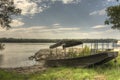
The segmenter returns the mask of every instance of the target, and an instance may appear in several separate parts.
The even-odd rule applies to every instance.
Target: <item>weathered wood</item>
[[[63,47],[63,49],[69,47],[75,46],[78,45],[83,44],[81,41],[71,40],[67,41],[65,41]]]
[[[84,67],[93,65],[97,64],[101,64],[109,61],[117,57],[118,56],[118,52],[104,52],[97,54],[93,54],[86,56],[84,56],[84,52],[83,51],[83,55],[82,57],[70,58],[54,59],[47,59],[46,61],[46,65],[49,66],[53,66],[51,67],[56,66],[80,66]],[[88,40],[86,41],[82,40],[84,41],[72,40],[63,40],[65,41],[61,41],[55,44],[50,46],[50,49],[57,48],[59,46],[63,46],[65,56],[66,54],[66,50],[64,50],[68,47],[76,46],[77,45],[82,44],[82,49],[83,47],[83,42],[86,43],[90,43],[94,43],[94,53],[97,53],[98,47],[98,43],[102,43],[102,51],[104,51],[104,44],[107,43],[113,43],[113,47],[114,47],[114,43],[116,43],[116,40]],[[92,48],[92,44],[91,44],[91,48]]]
[[[82,44],[82,42],[81,41],[73,40],[62,40],[64,41],[60,41],[50,46],[50,50],[52,48],[56,48],[60,46],[63,46],[63,50],[65,48],[74,46]]]
[[[72,66],[87,67],[92,65],[96,65],[105,63],[117,57],[118,56],[118,52],[102,52],[102,53],[90,55],[88,56],[79,57],[75,58],[62,59],[58,59],[52,60],[54,59],[50,60],[46,60],[45,64],[47,64],[45,65],[50,67],[65,66]]]
[[[63,43],[63,41],[59,41],[59,42],[54,44],[49,47],[50,49],[58,47],[62,45]]]

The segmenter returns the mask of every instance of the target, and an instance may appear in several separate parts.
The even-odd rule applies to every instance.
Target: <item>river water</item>
[[[29,57],[33,55],[38,51],[41,49],[48,48],[49,48],[50,45],[54,43],[5,43],[5,49],[2,51],[0,51],[0,67],[9,68],[19,67],[30,66],[38,64],[37,62],[33,60],[29,60],[28,56]],[[86,45],[90,47],[92,45],[90,44],[83,44]],[[101,48],[101,47],[99,44],[99,48]],[[78,46],[76,47],[80,47],[82,46]],[[110,48],[112,48],[111,45]]]
[[[33,55],[38,51],[41,49],[46,48],[48,48],[50,44],[53,44],[51,43],[5,43],[5,49],[2,51],[0,51],[0,67],[9,68],[19,67],[30,66],[38,64],[37,63],[37,62],[33,60],[30,60],[27,58]]]

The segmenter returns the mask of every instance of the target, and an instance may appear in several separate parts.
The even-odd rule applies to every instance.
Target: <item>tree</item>
[[[108,7],[106,11],[107,13],[107,18],[105,22],[105,24],[113,26],[110,28],[115,29],[116,29],[120,30],[120,4],[118,5]],[[120,0],[116,0],[118,1]]]
[[[14,2],[13,0],[0,0],[0,26],[3,28],[9,29],[11,27],[10,24],[12,21],[12,15],[17,15],[21,13],[21,10],[15,7]]]

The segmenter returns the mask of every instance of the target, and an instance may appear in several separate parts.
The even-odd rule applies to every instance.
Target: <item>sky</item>
[[[84,39],[88,38],[92,39],[97,38],[97,39],[106,38],[111,38],[120,39],[120,31],[111,29],[111,25],[104,25],[104,22],[107,17],[105,12],[106,8],[110,6],[120,4],[114,0],[14,0],[15,5],[16,7],[21,9],[22,11],[21,15],[15,16],[13,16],[13,20],[11,24],[12,28],[6,31],[5,29],[0,28],[0,38],[6,37],[7,38],[21,38],[48,39]]]

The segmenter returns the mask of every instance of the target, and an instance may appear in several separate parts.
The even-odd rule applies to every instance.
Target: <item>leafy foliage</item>
[[[12,16],[11,18],[12,15],[17,15],[21,13],[21,10],[15,7],[14,2],[13,0],[0,0],[0,26],[4,28],[9,29],[11,27],[10,24],[12,20]]]
[[[117,6],[112,6],[108,7],[106,11],[107,13],[108,18],[105,22],[105,24],[110,25],[111,23],[112,27],[110,28],[115,29],[116,29],[120,30],[120,5],[115,5]]]

